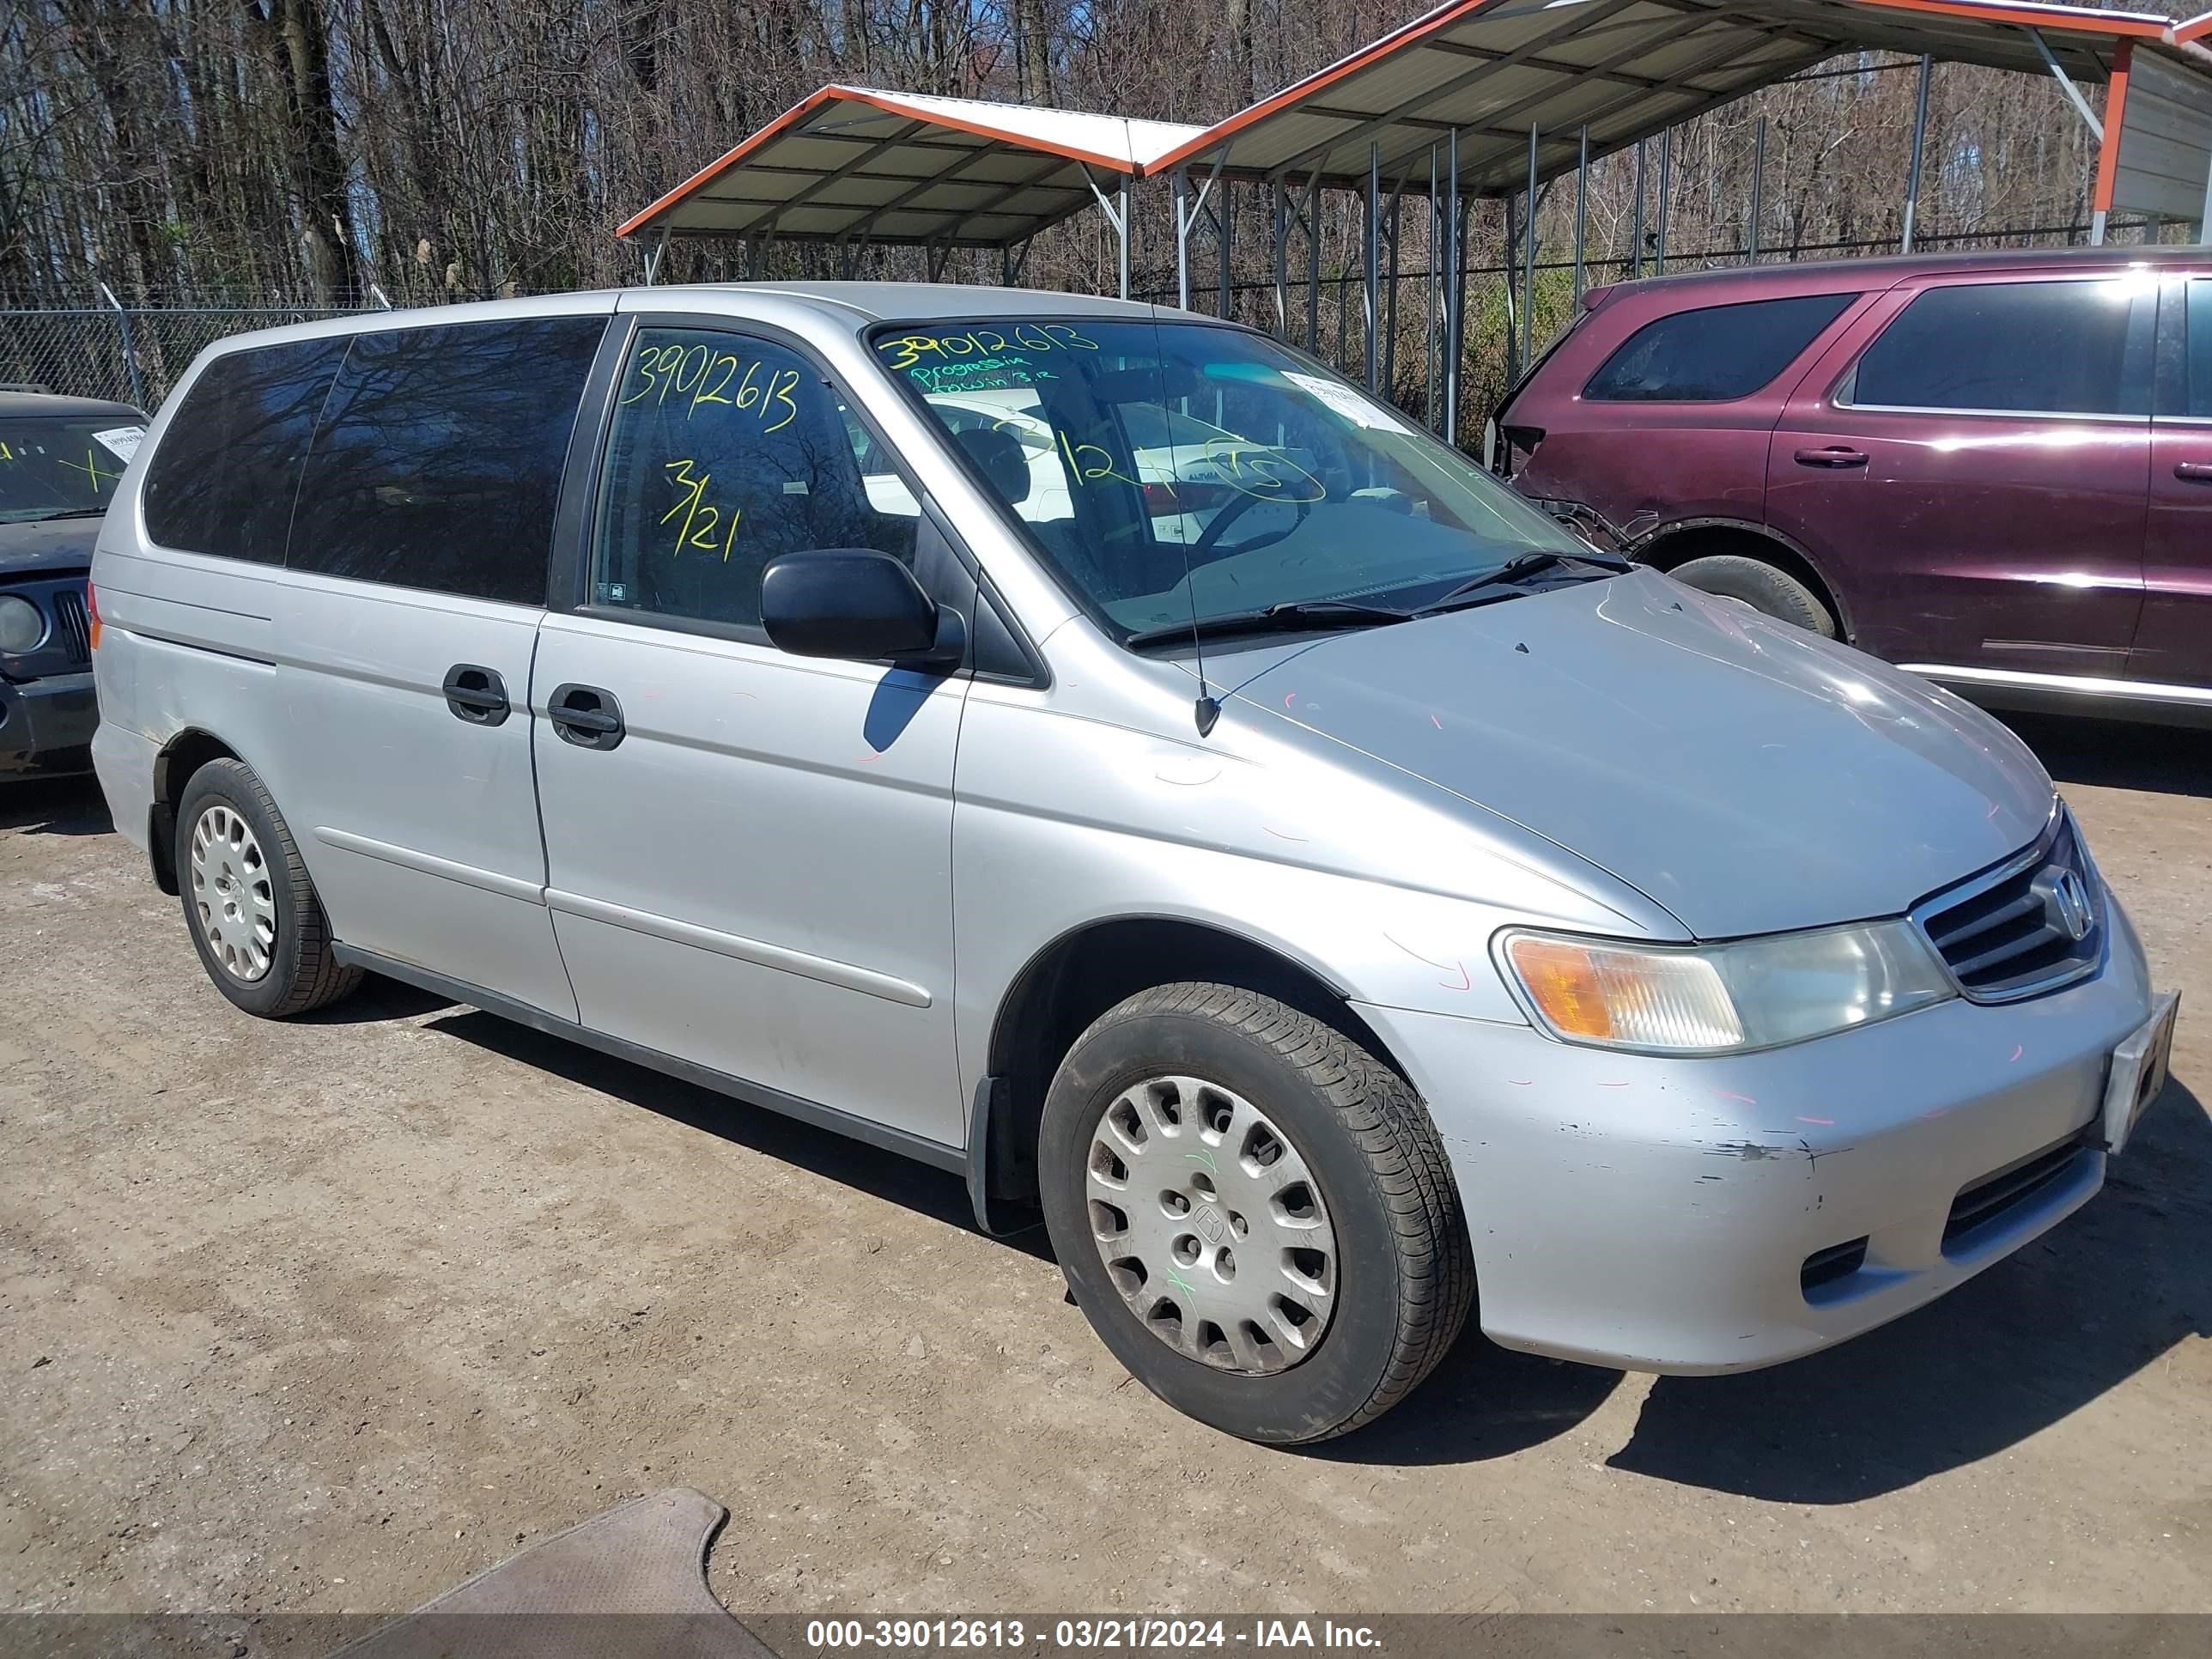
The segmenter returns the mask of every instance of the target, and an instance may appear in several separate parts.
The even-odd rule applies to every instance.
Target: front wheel
[[[1288,1444],[1322,1440],[1357,1428],[1396,1405],[1427,1376],[1459,1336],[1473,1297],[1473,1267],[1456,1188],[1435,1128],[1409,1083],[1341,1033],[1267,996],[1220,985],[1183,983],[1148,989],[1108,1012],[1069,1050],[1048,1093],[1038,1150],[1044,1213],[1054,1250],[1075,1299],[1115,1358],[1158,1395],[1192,1417],[1248,1440]]]

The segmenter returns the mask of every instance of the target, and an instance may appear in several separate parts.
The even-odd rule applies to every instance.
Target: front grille
[[[1942,1235],[1946,1249],[1962,1237],[2026,1204],[2059,1180],[2090,1141],[2088,1130],[2018,1165],[1986,1179],[1961,1192],[1952,1205]]]
[[[81,665],[89,662],[91,655],[88,619],[82,595],[64,589],[52,594],[54,617],[54,639],[64,647],[70,664]]]
[[[1967,998],[1985,1002],[2008,1001],[2055,988],[2092,970],[2101,958],[2104,902],[2070,818],[2063,815],[2051,833],[2027,854],[1923,903],[1914,915]]]

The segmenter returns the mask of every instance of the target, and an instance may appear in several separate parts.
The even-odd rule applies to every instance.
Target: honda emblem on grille
[[[2051,891],[2051,902],[2058,922],[2071,940],[2080,941],[2089,932],[2092,915],[2088,892],[2081,874],[2068,868],[2058,873]]]

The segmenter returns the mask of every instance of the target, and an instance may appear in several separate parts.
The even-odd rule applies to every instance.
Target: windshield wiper
[[[1224,635],[1390,624],[1411,620],[1413,613],[1346,600],[1282,601],[1253,611],[1230,613],[1138,630],[1125,638],[1124,645],[1136,647]]]
[[[103,507],[64,508],[40,513],[35,520],[40,522],[88,516],[104,516],[106,507]]]
[[[1494,569],[1452,588],[1439,599],[1409,614],[1422,617],[1513,599],[1531,591],[1525,584],[1528,579],[1555,567],[1577,575],[1585,568],[1590,579],[1617,574],[1634,568],[1632,562],[1594,550],[1574,553],[1540,550],[1518,555]]]

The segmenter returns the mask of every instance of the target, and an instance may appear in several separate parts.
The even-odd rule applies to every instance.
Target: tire
[[[1694,558],[1673,568],[1668,574],[1687,586],[1715,597],[1735,600],[1766,615],[1832,640],[1839,637],[1837,619],[1809,587],[1787,572],[1755,558],[1735,555],[1717,555]]]
[[[1261,1443],[1301,1444],[1338,1436],[1370,1422],[1405,1398],[1449,1352],[1462,1329],[1474,1294],[1471,1254],[1456,1188],[1434,1126],[1409,1083],[1341,1033],[1267,996],[1221,985],[1179,982],[1139,993],[1104,1014],[1072,1047],[1048,1090],[1040,1133],[1039,1164],[1044,1218],[1072,1295],[1106,1346],[1132,1374],[1171,1406],[1223,1431]],[[1112,1170],[1120,1167],[1127,1207],[1113,1203]],[[1146,1129],[1141,1147],[1129,1139],[1132,1116]]]
[[[192,939],[209,978],[229,1000],[249,1013],[271,1019],[289,1018],[326,1006],[355,990],[363,973],[337,960],[330,926],[288,827],[257,775],[241,762],[227,758],[210,762],[191,775],[179,807],[174,856],[182,907]],[[196,862],[195,847],[204,829],[207,842]]]

